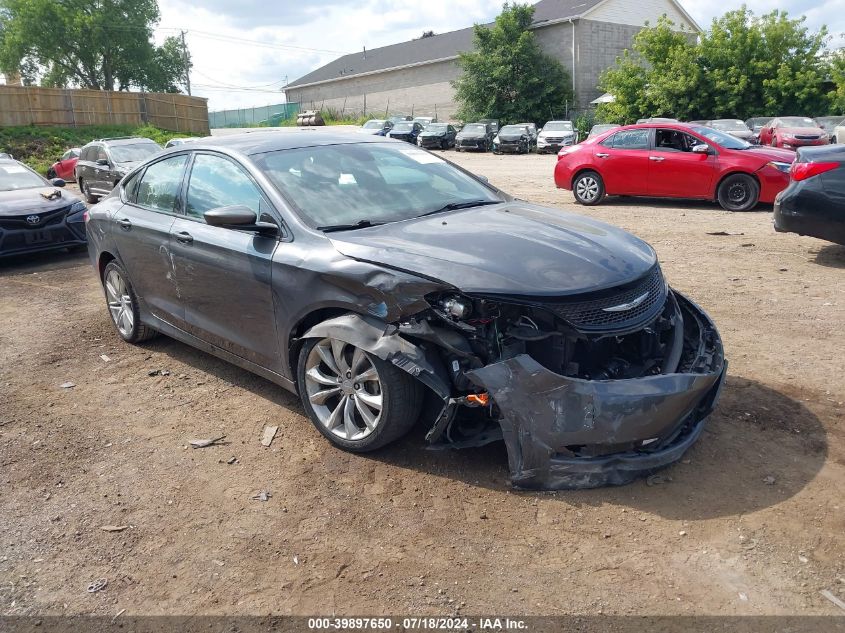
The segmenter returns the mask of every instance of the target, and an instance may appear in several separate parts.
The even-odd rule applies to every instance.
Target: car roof
[[[139,142],[156,143],[153,140],[145,137],[122,137],[118,138],[108,138],[94,139],[86,145],[97,144],[106,144],[115,146],[119,145],[134,144],[138,144]]]
[[[190,150],[226,148],[248,155],[260,154],[275,151],[307,147],[346,144],[398,142],[386,140],[382,137],[357,134],[350,130],[336,130],[305,128],[289,128],[282,130],[265,130],[221,136],[206,137],[191,144]]]

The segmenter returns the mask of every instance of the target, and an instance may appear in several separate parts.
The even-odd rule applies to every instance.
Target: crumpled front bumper
[[[500,423],[508,452],[512,483],[519,487],[534,489],[576,489],[625,484],[677,461],[700,436],[706,419],[715,407],[727,370],[720,338],[713,323],[697,305],[675,293],[684,321],[684,347],[682,364],[689,371],[631,379],[592,381],[556,375],[525,354],[472,371],[466,375],[475,383],[488,391],[501,412]]]

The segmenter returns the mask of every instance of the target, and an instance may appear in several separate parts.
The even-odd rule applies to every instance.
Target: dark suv
[[[96,203],[100,196],[109,194],[121,179],[137,165],[163,149],[151,139],[139,137],[98,138],[83,147],[75,171],[75,178],[88,203]]]

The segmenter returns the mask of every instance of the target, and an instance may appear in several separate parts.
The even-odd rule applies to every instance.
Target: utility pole
[[[190,71],[190,60],[185,38],[186,32],[183,30],[181,30],[181,41],[182,45],[183,55],[185,66],[185,79],[187,91],[188,95],[191,96]]]

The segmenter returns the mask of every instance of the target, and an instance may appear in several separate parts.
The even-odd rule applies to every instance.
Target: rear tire
[[[320,433],[336,446],[351,452],[369,452],[382,447],[402,437],[413,427],[419,416],[423,395],[422,384],[397,367],[352,345],[330,338],[305,340],[297,365],[297,381],[299,393],[306,413]]]
[[[725,210],[733,212],[742,212],[751,210],[758,204],[760,188],[756,180],[748,174],[732,174],[724,179],[720,184],[717,193],[718,202]]]
[[[157,335],[156,331],[141,322],[138,298],[134,291],[124,269],[115,261],[111,261],[106,266],[103,273],[103,285],[106,296],[107,305],[112,322],[119,336],[125,341],[132,344],[137,344],[150,339]]]
[[[573,180],[572,190],[575,198],[578,203],[586,206],[593,206],[599,204],[605,196],[605,187],[602,179],[600,175],[593,171],[587,171],[580,174]]]

